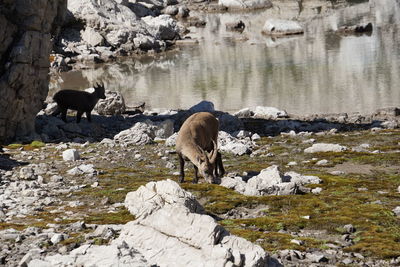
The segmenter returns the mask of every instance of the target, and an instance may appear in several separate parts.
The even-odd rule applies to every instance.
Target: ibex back
[[[85,113],[88,121],[91,122],[91,112],[97,103],[99,99],[105,99],[105,92],[104,85],[98,85],[96,84],[94,88],[95,90],[92,94],[84,91],[70,90],[62,90],[56,93],[53,98],[56,103],[57,103],[58,107],[56,111],[52,114],[55,116],[61,113],[61,117],[64,122],[66,122],[67,109],[76,110],[77,112],[77,123],[79,123],[81,119],[82,114]]]
[[[225,171],[222,162],[221,155],[218,151],[217,142],[218,138],[219,124],[218,120],[211,113],[205,112],[200,112],[192,115],[184,122],[178,134],[176,145],[176,150],[179,158],[180,166],[180,182],[184,182],[184,160],[187,159],[193,163],[195,172],[194,184],[198,182],[198,171],[204,177],[207,182],[212,183],[216,183],[216,178],[224,175]]]

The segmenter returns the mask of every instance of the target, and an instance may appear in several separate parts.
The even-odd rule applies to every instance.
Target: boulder
[[[135,49],[144,51],[165,49],[166,45],[165,40],[171,40],[179,38],[179,28],[174,20],[168,15],[155,16],[158,12],[157,9],[161,9],[164,5],[162,1],[149,1],[137,3],[126,1],[102,0],[101,2],[94,0],[70,0],[68,3],[68,8],[73,17],[61,33],[57,44],[61,50],[80,55],[76,58],[81,60],[85,63],[112,59],[119,55],[129,55],[135,53]],[[83,25],[85,30],[77,33],[74,29],[78,25]],[[101,49],[101,51],[96,51],[99,46],[113,48],[111,49]]]
[[[249,139],[238,139],[234,137],[226,132],[222,131],[219,131],[218,140],[218,147],[221,152],[229,153],[240,156],[246,154],[250,154],[254,145],[252,141]]]
[[[168,119],[169,120],[161,121],[163,122],[154,123],[155,127],[155,135],[157,138],[164,139],[168,138],[174,134],[174,123],[172,120]]]
[[[53,114],[57,109],[58,107],[57,103],[54,102],[52,103],[47,104],[47,105],[44,111],[44,114],[49,115]]]
[[[182,189],[177,183],[170,180],[153,182],[141,187],[135,192],[128,193],[125,202],[127,209],[138,219],[134,222],[130,222],[125,226],[116,242],[123,240],[129,244],[134,243],[136,248],[143,253],[150,263],[162,266],[226,266],[229,262],[244,266],[255,266],[267,260],[267,255],[261,248],[245,240],[231,235],[210,217],[203,214],[204,210],[191,194]],[[152,251],[145,248],[152,247]]]
[[[94,30],[94,29],[90,27],[86,27],[84,31],[81,32],[82,39],[83,41],[91,46],[95,47],[96,46],[100,46],[104,44],[104,39],[102,35],[98,32]]]
[[[189,16],[190,10],[185,6],[180,6],[178,10],[178,12],[177,16],[181,18],[185,18]]]
[[[128,193],[125,202],[126,208],[136,217],[135,221],[130,222],[123,226],[119,237],[106,246],[84,245],[74,250],[67,255],[58,254],[45,257],[42,261],[36,260],[30,261],[36,264],[59,266],[69,265],[134,266],[158,266],[162,267],[173,266],[181,267],[185,266],[268,266],[270,259],[268,254],[259,246],[239,237],[232,235],[215,221],[212,217],[204,214],[204,209],[196,200],[191,193],[184,190],[175,182],[170,180],[152,182],[140,187],[137,191]]]
[[[204,100],[195,105],[188,109],[191,111],[194,112],[211,112],[215,111],[214,105],[213,103],[209,101]]]
[[[282,174],[279,170],[278,166],[274,165],[265,169],[264,169],[257,175],[252,177],[246,181],[244,178],[239,176],[235,177],[225,177],[221,179],[221,186],[223,186],[234,190],[242,194],[254,196],[269,195],[289,195],[310,192],[310,189],[303,187],[307,184],[318,184],[322,182],[322,180],[315,176],[307,176],[301,175],[295,172],[289,172]]]
[[[173,16],[177,15],[179,10],[178,11],[178,7],[174,6],[167,6],[163,11],[163,13],[168,15]]]
[[[213,114],[218,118],[220,126],[219,127],[220,130],[223,131],[227,132],[232,133],[239,130],[244,128],[244,124],[243,123],[239,118],[228,113],[222,112],[217,112]]]
[[[79,175],[86,174],[93,175],[97,173],[95,169],[93,164],[82,164],[82,165],[75,167],[67,171],[68,174],[73,175]]]
[[[116,135],[114,137],[114,141],[121,144],[128,145],[141,145],[148,144],[152,143],[155,137],[154,130],[155,130],[153,125],[148,123],[140,122],[139,122],[129,129],[122,131]]]
[[[338,144],[337,144],[317,143],[315,144],[314,144],[310,147],[305,149],[304,152],[307,153],[328,152],[342,152],[347,150],[347,148],[346,146],[342,146]]]
[[[99,34],[106,39],[107,43],[115,47],[119,47],[123,44],[130,42],[132,42],[137,32],[144,28],[143,24],[131,9],[124,5],[112,0],[105,0],[100,3],[94,0],[70,0],[68,3],[68,8],[76,20],[84,24],[90,33],[82,36],[83,38],[95,33],[93,31],[97,32],[95,39],[100,39]],[[89,38],[86,38],[82,41],[89,41]],[[64,31],[60,34],[64,35]]]
[[[75,161],[80,159],[80,157],[79,152],[75,149],[67,149],[69,150],[65,150],[62,155],[63,155],[63,160],[66,161]]]
[[[270,0],[219,0],[217,4],[228,9],[236,10],[239,9],[254,9],[267,8],[271,8],[272,4]]]
[[[57,254],[52,256],[48,256],[43,260],[35,259],[29,262],[28,267],[46,266],[68,266],[72,265],[77,266],[96,266],[111,267],[115,266],[128,267],[150,267],[150,266],[141,254],[136,249],[129,247],[126,243],[119,245],[103,246],[83,245],[73,251],[68,255]]]
[[[286,111],[277,109],[278,108],[273,107],[257,106],[254,111],[254,116],[255,118],[270,119],[284,118],[288,116]]]
[[[396,216],[400,216],[400,206],[395,207],[392,211],[393,211],[393,212]]]
[[[236,116],[240,118],[249,118],[253,116],[254,116],[254,112],[249,108],[245,108],[238,111],[239,112],[234,113],[234,116]]]
[[[300,34],[304,33],[304,30],[302,26],[296,21],[287,20],[275,19],[268,19],[265,23],[263,27],[262,31],[264,34],[277,36],[287,35]]]
[[[174,131],[174,122],[171,120],[167,120],[159,122],[154,122],[147,120],[143,122],[139,122],[129,129],[122,131],[114,136],[114,141],[121,144],[128,145],[140,145],[149,144],[153,142],[156,137],[160,139],[165,139],[173,135]]]
[[[204,210],[192,194],[182,189],[177,183],[170,180],[165,180],[158,182],[151,182],[133,192],[128,193],[125,199],[125,207],[134,215],[139,219],[141,218],[145,218],[154,212],[162,208],[166,205],[173,205],[177,204],[186,207],[190,212],[199,213],[199,214],[204,212]]]
[[[142,19],[148,26],[149,31],[153,34],[151,35],[157,38],[157,39],[164,40],[172,40],[178,37],[179,35],[179,26],[178,28],[176,21],[169,15],[165,14],[157,17],[147,16],[142,18]]]
[[[136,35],[136,36],[133,40],[134,47],[140,49],[144,51],[147,51],[155,48],[159,48],[159,44],[154,37],[146,35],[140,33]]]
[[[100,99],[95,107],[95,110],[98,114],[103,115],[116,115],[124,113],[126,109],[125,102],[123,97],[121,93],[107,90],[105,93],[106,97],[106,99]]]
[[[272,107],[261,106],[257,106],[254,108],[246,108],[242,109],[235,113],[234,112],[234,116],[241,118],[250,118],[254,117],[255,118],[266,119],[270,119],[285,118],[289,116],[285,110],[279,110],[278,108]]]
[[[177,132],[175,133],[166,139],[165,144],[167,146],[174,146],[176,145],[176,141],[178,134]]]

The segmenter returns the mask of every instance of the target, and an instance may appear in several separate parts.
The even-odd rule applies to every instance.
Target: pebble
[[[316,165],[320,166],[327,165],[328,164],[328,160],[324,159],[322,160],[321,160],[317,162],[316,161]]]
[[[293,239],[289,242],[295,244],[296,244],[300,246],[304,245],[304,241],[295,239]]]
[[[64,240],[64,235],[62,234],[54,234],[51,238],[52,245],[53,244],[55,245]]]

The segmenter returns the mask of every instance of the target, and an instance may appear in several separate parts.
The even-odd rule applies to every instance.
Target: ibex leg
[[[80,123],[83,112],[82,111],[78,111],[77,114],[77,123]]]
[[[198,183],[198,167],[196,165],[192,165],[194,166],[194,178],[193,183],[196,184]]]
[[[183,158],[182,155],[178,154],[178,156],[180,167],[180,175],[179,182],[182,183],[184,182],[184,165],[185,163]]]

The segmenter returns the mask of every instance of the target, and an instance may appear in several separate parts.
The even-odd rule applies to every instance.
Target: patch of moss
[[[1,230],[10,229],[14,229],[20,231],[26,228],[26,225],[22,224],[14,223],[0,222],[0,232]]]
[[[5,147],[5,148],[10,149],[18,149],[24,146],[22,145],[24,144],[10,144],[6,146]]]
[[[298,147],[302,139],[293,138],[291,142],[282,142],[282,137],[268,138],[265,143],[283,153],[272,158],[252,157],[247,156],[235,157],[228,155],[223,155],[227,171],[245,172],[257,172],[273,164],[278,164],[282,172],[288,169],[297,171],[305,175],[316,175],[323,180],[323,184],[307,186],[311,188],[320,187],[324,190],[318,195],[311,194],[287,196],[273,196],[253,197],[241,195],[231,190],[208,184],[184,184],[183,188],[192,192],[201,200],[208,213],[223,214],[236,207],[257,207],[257,205],[266,205],[270,208],[265,216],[254,218],[221,221],[221,224],[233,233],[252,241],[256,241],[269,251],[294,248],[299,249],[297,245],[290,243],[291,237],[276,232],[280,230],[296,231],[305,230],[324,230],[330,235],[336,235],[340,237],[344,225],[352,223],[357,230],[355,244],[347,250],[360,252],[364,255],[379,258],[387,258],[398,256],[400,221],[391,211],[399,203],[400,195],[394,191],[400,183],[400,177],[397,170],[400,165],[399,155],[395,153],[373,154],[366,152],[358,152],[348,151],[337,153],[333,152],[309,154],[293,152],[293,146]],[[329,160],[332,166],[346,162],[352,162],[364,164],[370,164],[378,167],[369,174],[346,174],[337,176],[326,173],[326,167],[315,165],[315,160],[303,165],[301,161],[313,158]],[[319,141],[327,143],[339,143],[350,147],[366,143],[376,144],[378,142],[388,143],[393,142],[366,132],[367,139],[362,139],[359,134],[352,136],[348,139],[342,135],[333,136],[318,136]],[[302,249],[319,247],[323,248],[326,241],[314,239],[305,243]],[[280,164],[288,162],[287,154],[291,155],[289,159],[299,162],[298,166],[287,167]],[[367,188],[367,191],[359,191],[358,188]],[[273,144],[275,140],[279,141],[277,145]],[[384,190],[388,193],[377,193]],[[308,220],[302,216],[310,216]],[[388,164],[393,164],[387,169]]]
[[[33,141],[32,143],[28,144],[10,144],[6,146],[5,147],[5,148],[10,149],[18,149],[23,148],[23,150],[28,151],[43,147],[46,145],[43,142],[39,141]]]
[[[36,148],[44,147],[45,145],[43,142],[39,141],[33,141],[30,145],[31,147]]]
[[[81,244],[85,242],[86,240],[84,236],[84,235],[76,233],[72,233],[74,234],[70,234],[70,237],[60,242],[60,244],[64,246],[68,246],[74,244]]]
[[[85,223],[94,224],[125,224],[128,222],[135,220],[135,218],[127,209],[123,208],[116,212],[108,213],[99,213],[91,214],[84,219]]]
[[[296,237],[296,239],[303,241],[304,245],[300,246],[296,244],[290,242],[295,238],[289,234],[280,233],[273,231],[265,231],[264,229],[256,228],[258,229],[249,228],[242,223],[241,224],[241,220],[224,220],[220,223],[233,234],[240,236],[250,241],[258,244],[266,250],[273,253],[278,250],[289,249],[294,249],[298,250],[303,251],[307,249],[307,247],[321,247],[325,242],[311,238]]]

